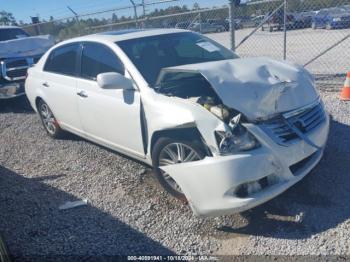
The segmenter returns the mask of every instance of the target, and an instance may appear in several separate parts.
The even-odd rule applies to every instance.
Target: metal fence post
[[[229,0],[229,4],[230,20],[230,32],[231,46],[231,50],[234,51],[235,51],[235,24],[234,20],[235,16],[235,11],[234,13],[235,5],[234,0]]]
[[[134,1],[135,0],[130,0],[131,4],[132,3],[134,9],[134,13],[135,25],[137,29],[138,27],[138,18],[137,11],[137,7]]]
[[[284,37],[283,54],[283,59],[286,60],[287,56],[287,21],[288,23],[287,14],[287,0],[284,0]]]

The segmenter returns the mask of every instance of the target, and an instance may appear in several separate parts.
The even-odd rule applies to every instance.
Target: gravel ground
[[[36,115],[11,104],[0,112],[0,228],[12,255],[19,256],[42,255],[80,255],[88,257],[95,255],[136,254],[182,254],[221,255],[244,254],[287,255],[350,255],[350,207],[348,203],[350,196],[349,164],[350,156],[350,104],[338,101],[338,92],[322,92],[325,103],[333,118],[329,142],[324,158],[316,169],[302,181],[280,196],[264,205],[244,213],[212,219],[197,219],[188,208],[170,197],[161,190],[145,166],[130,159],[72,135],[63,140],[52,140],[45,133]],[[66,210],[58,210],[59,206],[67,201],[77,200],[87,198],[89,202],[87,206]]]

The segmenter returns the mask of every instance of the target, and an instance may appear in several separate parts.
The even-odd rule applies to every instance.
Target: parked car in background
[[[266,58],[239,58],[235,53],[203,35],[185,30],[167,29],[112,32],[80,37],[62,42],[50,49],[35,66],[29,69],[26,81],[26,92],[32,106],[39,115],[46,131],[53,138],[61,137],[65,130],[144,162],[154,167],[154,174],[164,189],[177,198],[188,202],[194,213],[200,216],[215,216],[240,212],[257,206],[277,196],[305,177],[321,159],[326,144],[329,128],[329,117],[315,87],[313,76],[300,65]]]
[[[262,31],[266,31],[264,30],[271,32],[276,31],[280,31],[284,29],[284,12],[283,10],[279,10],[266,21],[262,27]],[[289,29],[293,28],[293,19],[294,19],[292,14],[287,14],[286,28]]]
[[[166,21],[162,23],[162,27],[165,28],[175,28],[177,24],[177,22],[171,21]]]
[[[350,9],[338,7],[334,7],[334,8],[323,9],[318,12],[313,18],[312,23],[312,28],[315,29],[319,28],[326,29],[330,29],[328,30],[334,29],[349,28],[350,26]]]
[[[205,21],[213,25],[216,25],[224,27],[225,31],[229,31],[230,29],[230,20],[228,19],[209,19]],[[242,27],[241,19],[234,19],[235,29],[241,29]]]
[[[190,25],[191,27],[192,22],[190,21],[186,21],[184,22],[180,22],[175,25],[175,28],[178,29],[189,29]]]
[[[213,25],[218,25],[224,27],[225,32],[230,30],[230,24],[229,20],[225,19],[207,19],[206,22]]]
[[[212,24],[204,22],[205,23],[193,23],[190,27],[189,29],[193,31],[203,33],[203,34],[208,33],[222,32],[226,31],[224,26],[216,24]]]
[[[253,26],[256,27],[260,25],[263,21],[265,19],[265,15],[258,15],[260,16],[256,16],[252,18]]]
[[[0,26],[0,99],[8,99],[18,97],[24,95],[24,81],[26,77],[27,69],[39,60],[42,55],[52,46],[55,44],[52,38],[48,36],[39,36],[31,37],[21,28],[13,26]]]
[[[312,21],[317,12],[313,11],[310,11],[306,12],[292,13],[293,18],[291,27],[294,29],[298,29],[309,28],[312,26]]]

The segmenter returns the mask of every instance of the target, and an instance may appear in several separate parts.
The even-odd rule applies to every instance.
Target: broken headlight
[[[234,118],[230,121],[231,132],[221,131],[216,131],[215,133],[219,149],[221,154],[225,155],[234,153],[238,152],[251,150],[259,147],[260,143],[257,140],[240,122],[240,114]]]

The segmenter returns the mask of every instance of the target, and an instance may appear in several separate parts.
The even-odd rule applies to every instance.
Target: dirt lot
[[[350,29],[335,30],[311,29],[303,29],[301,30],[293,30],[287,31],[287,59],[303,65],[310,60],[342,39],[350,33]],[[242,57],[251,56],[265,56],[272,57],[279,59],[283,59],[283,32],[263,32],[259,30],[250,38],[237,49],[237,53]],[[348,39],[336,47],[306,68],[313,73],[322,75],[341,74],[345,74],[349,69],[350,54],[346,51],[350,49],[350,37]],[[229,32],[214,34],[207,35],[227,47],[230,47],[230,41]],[[236,44],[240,43],[242,39],[248,35],[254,29],[250,28],[236,31]]]
[[[350,175],[349,171],[350,149],[350,104],[338,101],[338,93],[321,91],[327,108],[333,117],[329,141],[324,158],[315,170],[301,182],[280,196],[264,205],[247,212],[240,214],[212,219],[199,219],[194,217],[188,207],[172,199],[161,190],[149,172],[144,172],[146,167],[123,156],[81,139],[73,135],[63,140],[51,140],[45,133],[37,117],[33,112],[26,111],[10,102],[0,113],[0,231],[8,243],[11,254],[16,256],[55,255],[79,255],[89,258],[96,255],[135,254],[199,254],[230,255],[234,254],[309,255],[329,254],[334,255],[350,255]],[[67,201],[78,200],[86,197],[89,201],[87,206],[66,210],[58,210],[59,206]]]

